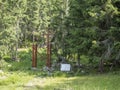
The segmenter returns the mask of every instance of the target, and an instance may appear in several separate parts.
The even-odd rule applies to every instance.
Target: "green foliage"
[[[11,71],[15,71],[24,70],[22,71],[26,70],[30,70],[31,68],[31,61],[29,60],[23,60],[19,62],[13,62],[11,63],[11,67],[7,68]]]
[[[10,56],[4,56],[3,59],[4,60],[7,62],[13,61],[12,60]]]
[[[57,77],[65,77],[69,74],[68,73],[59,71],[55,71],[52,76]]]
[[[114,39],[115,40],[119,41],[118,35],[119,37],[120,33],[120,28],[116,27],[111,27],[110,32],[110,34]]]
[[[100,61],[100,57],[94,56],[90,56],[92,57],[88,57],[90,58],[89,61],[90,66],[94,67],[90,69],[92,69],[98,67],[98,65]]]
[[[18,54],[18,56],[20,59],[21,60],[31,60],[32,55],[32,51],[20,51]]]
[[[86,65],[89,63],[89,57],[87,56],[81,55],[81,64]]]
[[[13,58],[17,59],[18,48],[31,46],[33,41],[42,45],[45,44],[46,40],[45,42],[46,37],[44,37],[43,33],[45,33],[49,30],[53,35],[54,33],[52,40],[49,41],[55,42],[54,43],[52,52],[55,54],[55,60],[57,56],[62,56],[66,58],[64,59],[70,60],[70,58],[74,55],[76,55],[74,59],[78,59],[78,63],[80,63],[80,58],[83,54],[85,56],[89,56],[93,57],[93,62],[97,63],[96,62],[96,57],[99,58],[103,57],[102,58],[106,61],[111,57],[113,60],[117,57],[119,60],[119,42],[120,28],[119,30],[120,24],[120,18],[119,20],[120,14],[119,5],[120,1],[118,0],[88,0],[90,1],[84,0],[33,0],[1,0],[0,3],[0,59],[7,59],[3,57],[6,56],[12,56],[9,58]],[[31,60],[31,52],[24,52],[24,51],[19,53],[19,55],[20,59],[24,60],[28,59]],[[39,53],[42,57],[38,56],[38,58],[43,58],[41,59],[45,60],[45,51],[43,54]],[[105,42],[106,40],[110,40],[109,42]],[[106,60],[106,56],[110,56],[107,58]],[[84,59],[83,62],[81,59],[81,63],[83,63]]]

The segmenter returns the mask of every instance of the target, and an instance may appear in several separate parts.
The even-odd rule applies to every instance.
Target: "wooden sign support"
[[[32,49],[32,67],[35,68],[37,67],[37,44],[33,44]]]

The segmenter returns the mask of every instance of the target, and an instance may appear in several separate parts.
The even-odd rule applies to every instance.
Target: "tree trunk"
[[[104,71],[104,66],[103,59],[101,59],[99,63],[99,68],[98,69],[100,73],[103,73]]]
[[[78,49],[77,57],[78,63],[78,67],[80,67],[80,53]]]
[[[18,18],[16,25],[16,40],[17,38],[16,42],[15,53],[15,60],[18,60],[18,45],[19,35],[18,30],[19,32],[19,20]]]

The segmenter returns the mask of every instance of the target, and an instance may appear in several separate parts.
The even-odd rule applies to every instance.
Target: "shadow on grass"
[[[77,80],[78,77],[50,77],[48,78],[43,78],[47,80],[44,80],[44,82],[41,81],[44,79],[40,78],[37,78],[37,81],[32,81],[30,82],[34,84],[30,84],[24,87],[28,90],[81,90],[79,87],[80,84],[84,84],[83,81],[87,81],[87,78],[81,78],[82,81],[79,81],[80,79]]]
[[[92,76],[91,75],[89,76],[90,75],[86,76],[72,77],[52,77],[46,78],[46,80],[42,83],[34,84],[32,87],[32,89],[29,88],[29,90],[120,90],[120,82],[119,84],[120,79],[119,75],[114,75],[108,74],[106,75],[98,75],[94,76],[96,75]],[[39,82],[39,80],[41,81],[42,79],[41,78],[37,78]]]

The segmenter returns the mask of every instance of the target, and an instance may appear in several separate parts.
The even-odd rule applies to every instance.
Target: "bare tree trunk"
[[[102,58],[99,63],[99,68],[98,69],[100,73],[103,73],[104,71],[104,63]]]
[[[19,32],[19,20],[18,18],[16,25],[16,41],[15,54],[15,60],[18,60],[18,43],[19,35],[18,37],[19,33],[18,30]]]
[[[78,49],[77,57],[78,63],[78,67],[80,67],[80,53]]]

